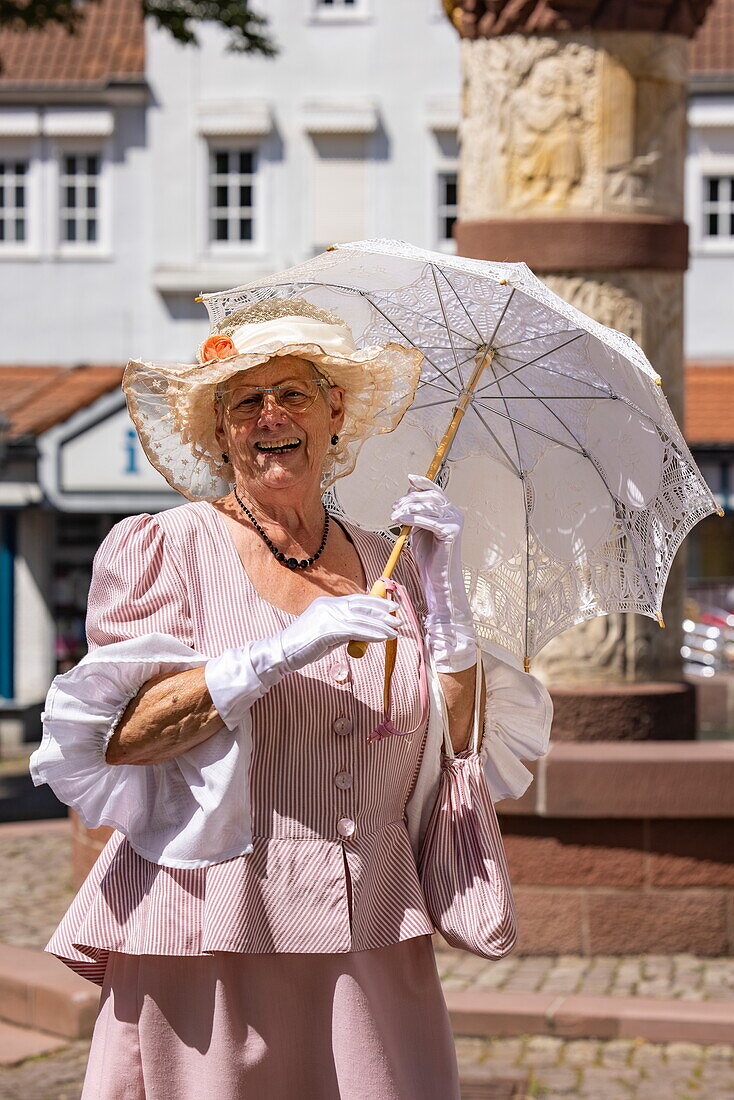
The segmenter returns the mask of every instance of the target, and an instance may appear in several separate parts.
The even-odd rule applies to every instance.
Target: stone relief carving
[[[561,46],[554,38],[526,38],[516,35],[489,42],[464,43],[465,111],[462,127],[463,145],[469,151],[462,161],[466,206],[461,215],[466,219],[512,213],[584,209],[601,185],[595,98],[587,93],[595,74],[596,58],[594,49],[581,41]]]
[[[560,38],[516,35],[463,43],[464,113],[462,124],[462,220],[523,214],[646,213],[679,218],[682,212],[685,121],[686,41],[674,35],[591,33]]]
[[[517,190],[517,204],[542,201],[565,206],[582,180],[584,167],[582,105],[578,89],[561,57],[546,57],[535,64],[509,104],[510,132],[510,149],[509,166],[512,203]]]
[[[443,0],[444,10],[461,35],[468,38],[493,37],[518,32],[526,34],[546,34],[580,30],[592,27],[605,30],[663,32],[689,37],[693,36],[705,17],[713,0],[610,0],[604,4],[596,0]]]
[[[677,555],[669,575],[663,606],[666,629],[662,631],[655,621],[636,614],[616,614],[602,617],[577,625],[551,641],[533,662],[533,666],[549,683],[570,685],[585,683],[642,682],[659,679],[678,679],[680,670],[681,623],[683,616],[685,573],[685,546]],[[682,351],[682,276],[677,273],[627,272],[615,273],[590,273],[582,277],[563,273],[545,276],[544,280],[551,289],[602,323],[625,332],[645,347],[647,355],[662,377],[664,390],[676,419],[681,417]]]

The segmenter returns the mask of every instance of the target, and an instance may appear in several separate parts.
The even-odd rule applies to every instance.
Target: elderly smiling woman
[[[329,516],[322,499],[325,486],[352,468],[363,439],[394,427],[412,398],[421,355],[395,344],[358,350],[342,320],[300,300],[274,300],[232,313],[204,344],[194,367],[129,363],[123,386],[148,458],[190,502],[161,514],[132,516],[115,525],[96,555],[87,622],[89,654],[74,670],[55,679],[46,704],[43,742],[31,761],[34,782],[48,782],[88,826],[113,825],[116,830],[46,948],[103,989],[83,1094],[85,1100],[198,1100],[214,1090],[224,1100],[246,1097],[268,1100],[458,1100],[459,1088],[454,1046],[430,942],[433,929],[415,863],[436,793],[444,724],[457,751],[466,746],[474,715],[477,650],[460,569],[461,518],[441,492],[421,479],[395,507],[395,520],[416,525],[415,557],[405,554],[397,572],[418,614],[366,592],[382,572],[389,549],[381,536]],[[483,736],[499,743],[495,798],[512,790],[520,755],[537,755],[538,728],[548,722],[547,698],[535,678],[512,671],[494,681]],[[350,639],[377,643],[399,639],[391,689],[391,725],[383,721],[384,646],[372,644],[361,661],[346,655]]]

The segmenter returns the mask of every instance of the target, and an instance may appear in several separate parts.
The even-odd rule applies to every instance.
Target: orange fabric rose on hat
[[[208,362],[216,360],[225,359],[236,354],[236,350],[232,341],[229,336],[221,335],[212,335],[201,345],[201,358],[202,362]]]

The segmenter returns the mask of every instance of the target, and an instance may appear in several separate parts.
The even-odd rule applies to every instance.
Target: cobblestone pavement
[[[527,1100],[550,1100],[734,1100],[734,1048],[730,1046],[702,1047],[685,1043],[652,1044],[640,1041],[620,1040],[605,1042],[581,1040],[566,1041],[538,1036],[496,1040],[457,1038],[457,1051],[461,1068],[472,1070],[472,1075],[501,1076],[511,1070],[523,1069],[531,1076]],[[0,1100],[79,1100],[89,1042],[76,1042],[58,1053],[27,1061],[20,1066],[0,1071]]]
[[[705,1001],[734,1001],[734,958],[701,958],[684,954],[670,956],[656,955],[620,957],[614,956],[510,956],[498,961],[488,961],[460,951],[438,949],[437,954],[439,971],[445,989],[465,990],[470,988],[509,992],[628,996]]]
[[[0,825],[0,942],[26,947],[43,947],[74,896],[70,868],[70,835],[55,828],[36,833],[16,835],[11,828],[4,830]]]
[[[530,1075],[529,1097],[551,1100],[702,1100],[734,1100],[734,1047],[724,1045],[704,1047],[686,1043],[651,1044],[640,1040],[619,1040],[604,1042],[585,1040],[566,1041],[552,1037],[536,1036],[495,1040],[457,1038],[457,1049],[460,1065],[500,1076],[509,1069],[524,1068]]]
[[[30,1059],[15,1067],[0,1069],[0,1100],[79,1100],[83,1083],[89,1047],[88,1039],[72,1043],[61,1051],[47,1056]]]

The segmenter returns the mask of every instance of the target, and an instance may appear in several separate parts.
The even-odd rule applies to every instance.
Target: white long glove
[[[458,672],[474,666],[477,659],[477,648],[472,614],[462,576],[461,541],[463,516],[431,479],[412,474],[408,477],[412,490],[393,504],[392,522],[412,525],[411,546],[424,588],[429,612],[426,621],[427,640],[438,672]]]
[[[395,603],[384,598],[360,593],[334,597],[319,597],[292,623],[276,635],[250,642],[243,646],[227,650],[217,657],[209,660],[204,667],[205,679],[212,701],[224,724],[232,730],[238,727],[250,706],[288,673],[302,668],[352,640],[380,642],[396,638],[403,621],[395,612]]]

